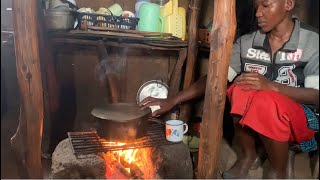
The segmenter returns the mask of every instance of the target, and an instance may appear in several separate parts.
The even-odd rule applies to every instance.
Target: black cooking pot
[[[93,109],[91,113],[95,118],[96,124],[96,129],[99,136],[106,139],[108,141],[127,142],[131,142],[146,135],[147,129],[150,125],[153,122],[148,119],[151,117],[151,112],[150,108],[145,109],[141,111],[137,104],[131,103],[117,103],[113,104],[108,104],[104,106],[97,108]]]

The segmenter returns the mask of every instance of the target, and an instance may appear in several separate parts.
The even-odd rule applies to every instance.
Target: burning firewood
[[[125,156],[120,156],[120,158],[118,153],[114,153],[113,155],[117,158],[118,158],[120,162],[125,168],[129,168],[130,169],[130,173],[133,178],[134,176],[134,179],[143,179],[144,174],[136,164],[132,162],[132,163],[127,162],[124,157]]]
[[[130,167],[130,172],[132,177],[140,179],[143,179],[144,174],[136,164],[132,163],[131,163],[129,167]]]
[[[121,179],[125,179],[125,178],[129,179],[134,178],[131,175],[120,162],[118,162],[117,158],[111,153],[107,153],[103,155],[106,162],[107,173],[107,177],[111,179],[116,179],[120,178]],[[119,177],[117,176],[122,176],[121,175],[125,177]]]

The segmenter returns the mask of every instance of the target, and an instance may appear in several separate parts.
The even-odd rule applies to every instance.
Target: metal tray
[[[150,96],[155,98],[166,99],[168,95],[168,90],[169,88],[167,84],[162,81],[158,80],[150,80],[142,85],[139,89],[137,93],[136,99],[137,103],[140,103],[145,98]],[[153,112],[161,107],[158,106],[150,106],[152,112]]]

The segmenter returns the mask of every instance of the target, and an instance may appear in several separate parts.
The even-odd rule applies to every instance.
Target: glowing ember
[[[111,146],[122,146],[126,144],[127,143],[113,142],[102,141],[103,145],[110,147]]]
[[[107,178],[111,178],[115,179],[120,178],[125,178],[123,177],[118,177],[117,173],[118,174],[122,174],[127,178],[131,178],[131,177],[142,173],[137,173],[137,167],[135,163],[136,161],[136,155],[138,151],[138,149],[128,149],[126,150],[121,150],[109,152],[104,155],[106,163],[107,171],[107,175],[106,173]],[[112,146],[122,146],[126,144],[127,143],[115,142],[104,142],[105,145]]]

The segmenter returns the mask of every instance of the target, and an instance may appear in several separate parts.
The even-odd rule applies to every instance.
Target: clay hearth
[[[190,153],[188,148],[184,143],[154,147],[141,148],[135,151],[135,155],[134,168],[132,168],[131,173],[125,170],[123,166],[119,162],[117,157],[114,152],[102,153],[96,154],[82,155],[77,157],[73,154],[71,144],[67,138],[58,144],[52,156],[52,170],[51,177],[60,179],[67,178],[82,178],[117,179],[142,178],[147,179],[179,179],[177,178],[186,179],[193,178],[193,172],[192,161],[190,157]]]

